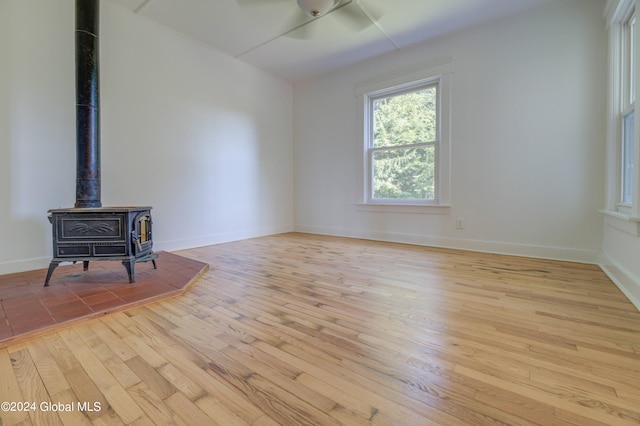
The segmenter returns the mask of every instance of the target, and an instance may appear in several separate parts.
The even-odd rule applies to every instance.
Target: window
[[[606,207],[604,212],[625,220],[640,218],[640,187],[640,177],[637,172],[638,164],[639,136],[636,130],[636,116],[635,112],[637,61],[636,56],[638,36],[636,26],[636,0],[610,0],[605,7],[609,39],[609,78],[607,113],[607,160]]]
[[[371,190],[370,196],[372,200],[436,200],[436,151],[438,127],[437,100],[437,84],[431,84],[403,93],[395,93],[369,98],[369,110],[372,134],[369,139],[369,162],[371,170]]]
[[[621,194],[620,201],[623,206],[630,206],[633,200],[632,198],[634,159],[634,118],[635,96],[635,69],[636,65],[635,44],[635,29],[636,17],[634,12],[625,21],[622,30],[623,41],[621,46],[622,50],[620,57],[621,58],[622,80],[621,88],[622,92],[620,97],[622,102],[620,120],[622,127],[621,136],[621,169],[622,173],[621,180]]]
[[[362,104],[364,152],[363,166],[363,204],[382,205],[447,206],[449,197],[449,109],[451,64],[447,64],[383,81],[361,88]]]

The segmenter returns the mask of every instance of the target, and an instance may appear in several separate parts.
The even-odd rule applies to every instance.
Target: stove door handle
[[[132,231],[132,240],[135,242],[139,252],[143,250],[138,238],[137,237],[136,231]]]

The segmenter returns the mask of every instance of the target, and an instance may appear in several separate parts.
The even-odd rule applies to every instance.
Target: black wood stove
[[[75,39],[76,61],[76,128],[77,162],[76,197],[75,208],[49,209],[49,219],[53,227],[53,258],[50,264],[44,285],[48,286],[52,273],[62,261],[82,262],[86,271],[90,261],[103,260],[120,260],[125,267],[131,283],[135,282],[135,262],[152,261],[155,269],[157,255],[153,253],[151,207],[101,207],[100,152],[99,53],[99,0],[76,0],[76,20]]]
[[[107,207],[103,208],[81,208],[55,209],[49,210],[49,218],[53,226],[53,248],[54,252],[45,281],[46,287],[54,270],[62,261],[83,261],[84,271],[88,269],[89,261],[102,260],[121,260],[127,271],[130,282],[135,282],[135,262],[141,262],[152,261],[155,269],[157,266],[155,260],[157,256],[152,250],[152,230],[151,207]]]

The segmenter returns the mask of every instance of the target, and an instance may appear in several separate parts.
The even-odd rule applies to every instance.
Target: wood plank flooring
[[[623,425],[640,424],[640,314],[597,266],[292,233],[183,251],[178,254],[211,264],[208,272],[183,296],[120,312],[0,349],[0,402],[6,401],[17,410],[0,411],[0,425],[332,425]]]
[[[47,288],[43,286],[46,273],[46,269],[4,275],[0,275],[0,348],[80,322],[114,312],[183,294],[191,283],[207,270],[208,264],[165,252],[158,252],[158,263],[163,267],[156,269],[149,263],[142,263],[137,266],[135,285],[129,284],[127,273],[121,262],[116,261],[90,262],[89,270],[84,270],[82,262],[64,265],[57,268]]]

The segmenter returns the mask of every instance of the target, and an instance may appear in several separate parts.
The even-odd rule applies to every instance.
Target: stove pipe
[[[99,0],[76,0],[75,5],[76,25],[75,36],[76,72],[76,137],[77,151],[76,199],[75,208],[94,208],[101,207],[100,147],[100,117],[99,82]]]

